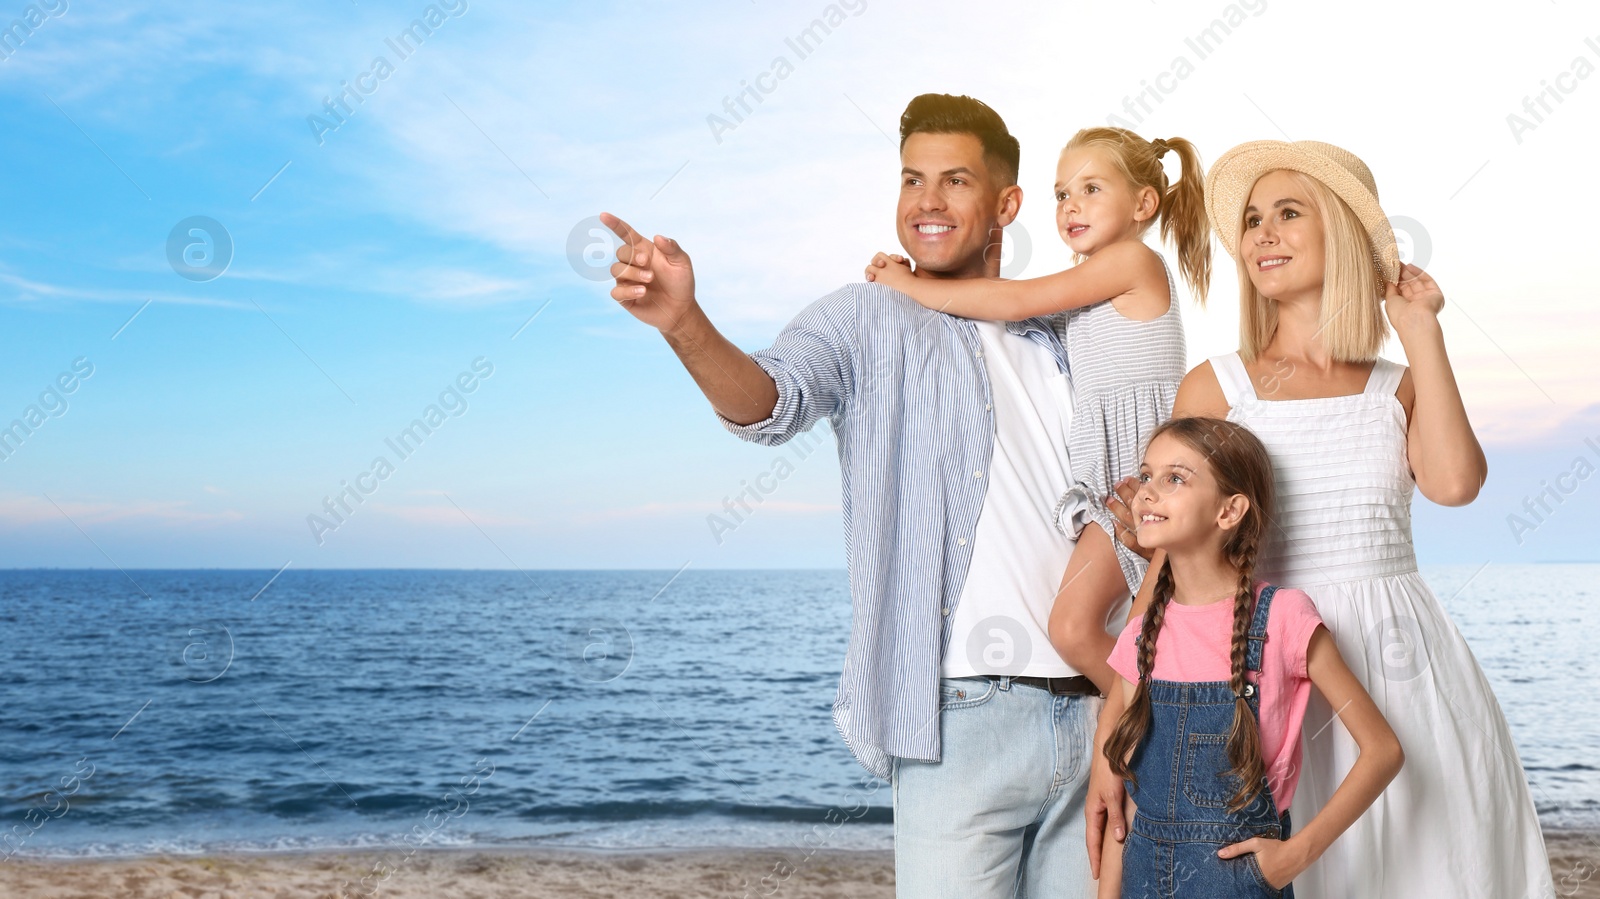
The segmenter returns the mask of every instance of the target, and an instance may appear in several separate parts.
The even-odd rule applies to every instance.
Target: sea
[[[7,570],[0,578],[0,857],[92,857],[398,847],[555,847],[605,849],[724,847],[887,849],[893,844],[890,789],[854,762],[832,722],[831,707],[849,636],[851,604],[843,570],[740,571],[288,570]],[[1596,688],[1600,564],[1424,566],[1423,573],[1473,648],[1510,724],[1541,820],[1549,828],[1600,829],[1600,692]]]

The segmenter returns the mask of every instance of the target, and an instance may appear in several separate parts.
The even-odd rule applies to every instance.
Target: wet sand
[[[617,897],[672,899],[713,896],[751,897],[781,895],[787,899],[838,897],[893,898],[894,890],[892,852],[819,851],[807,858],[799,851],[734,849],[611,852],[544,849],[497,850],[432,850],[407,858],[396,852],[331,852],[150,858],[84,861],[13,859],[0,865],[0,895],[13,899],[324,899],[385,896],[400,899],[555,899]],[[1558,896],[1567,899],[1600,899],[1600,832],[1553,831],[1545,834]]]
[[[338,896],[455,899],[541,899],[545,897],[649,897],[677,899],[712,896],[781,896],[791,899],[849,896],[893,899],[892,852],[819,851],[807,858],[798,850],[688,850],[615,852],[527,849],[521,850],[435,850],[419,852],[408,860],[399,852],[331,852],[151,858],[90,861],[32,860],[13,859],[0,865],[0,895],[12,899],[180,899],[331,899]]]

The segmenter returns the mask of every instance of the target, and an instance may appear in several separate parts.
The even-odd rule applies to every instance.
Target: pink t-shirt
[[[1303,591],[1281,586],[1274,594],[1269,614],[1260,677],[1247,672],[1247,679],[1258,685],[1261,741],[1269,788],[1280,811],[1289,808],[1300,774],[1301,726],[1312,686],[1307,673],[1306,649],[1313,632],[1322,622],[1310,597]],[[1233,619],[1233,602],[1222,600],[1197,607],[1169,601],[1157,640],[1152,676],[1156,679],[1181,682],[1228,681],[1231,676],[1230,650]],[[1107,662],[1126,680],[1138,684],[1136,643],[1143,623],[1137,618],[1124,627]],[[1254,583],[1257,596],[1267,583],[1259,580]]]

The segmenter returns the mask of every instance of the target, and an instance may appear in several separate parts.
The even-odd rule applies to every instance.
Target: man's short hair
[[[1009,132],[1001,117],[990,107],[978,100],[964,95],[934,94],[918,95],[910,101],[901,118],[900,131],[902,151],[906,141],[914,133],[967,134],[975,136],[981,142],[986,160],[1003,187],[1017,184],[1020,155],[1019,142]]]

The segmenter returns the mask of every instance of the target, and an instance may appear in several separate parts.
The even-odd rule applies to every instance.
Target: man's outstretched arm
[[[775,380],[748,355],[719,333],[696,301],[692,262],[676,241],[657,235],[654,240],[646,239],[625,222],[608,213],[601,213],[600,220],[622,240],[611,273],[616,282],[610,294],[632,315],[659,330],[719,415],[736,424],[754,424],[772,416],[779,397]]]

